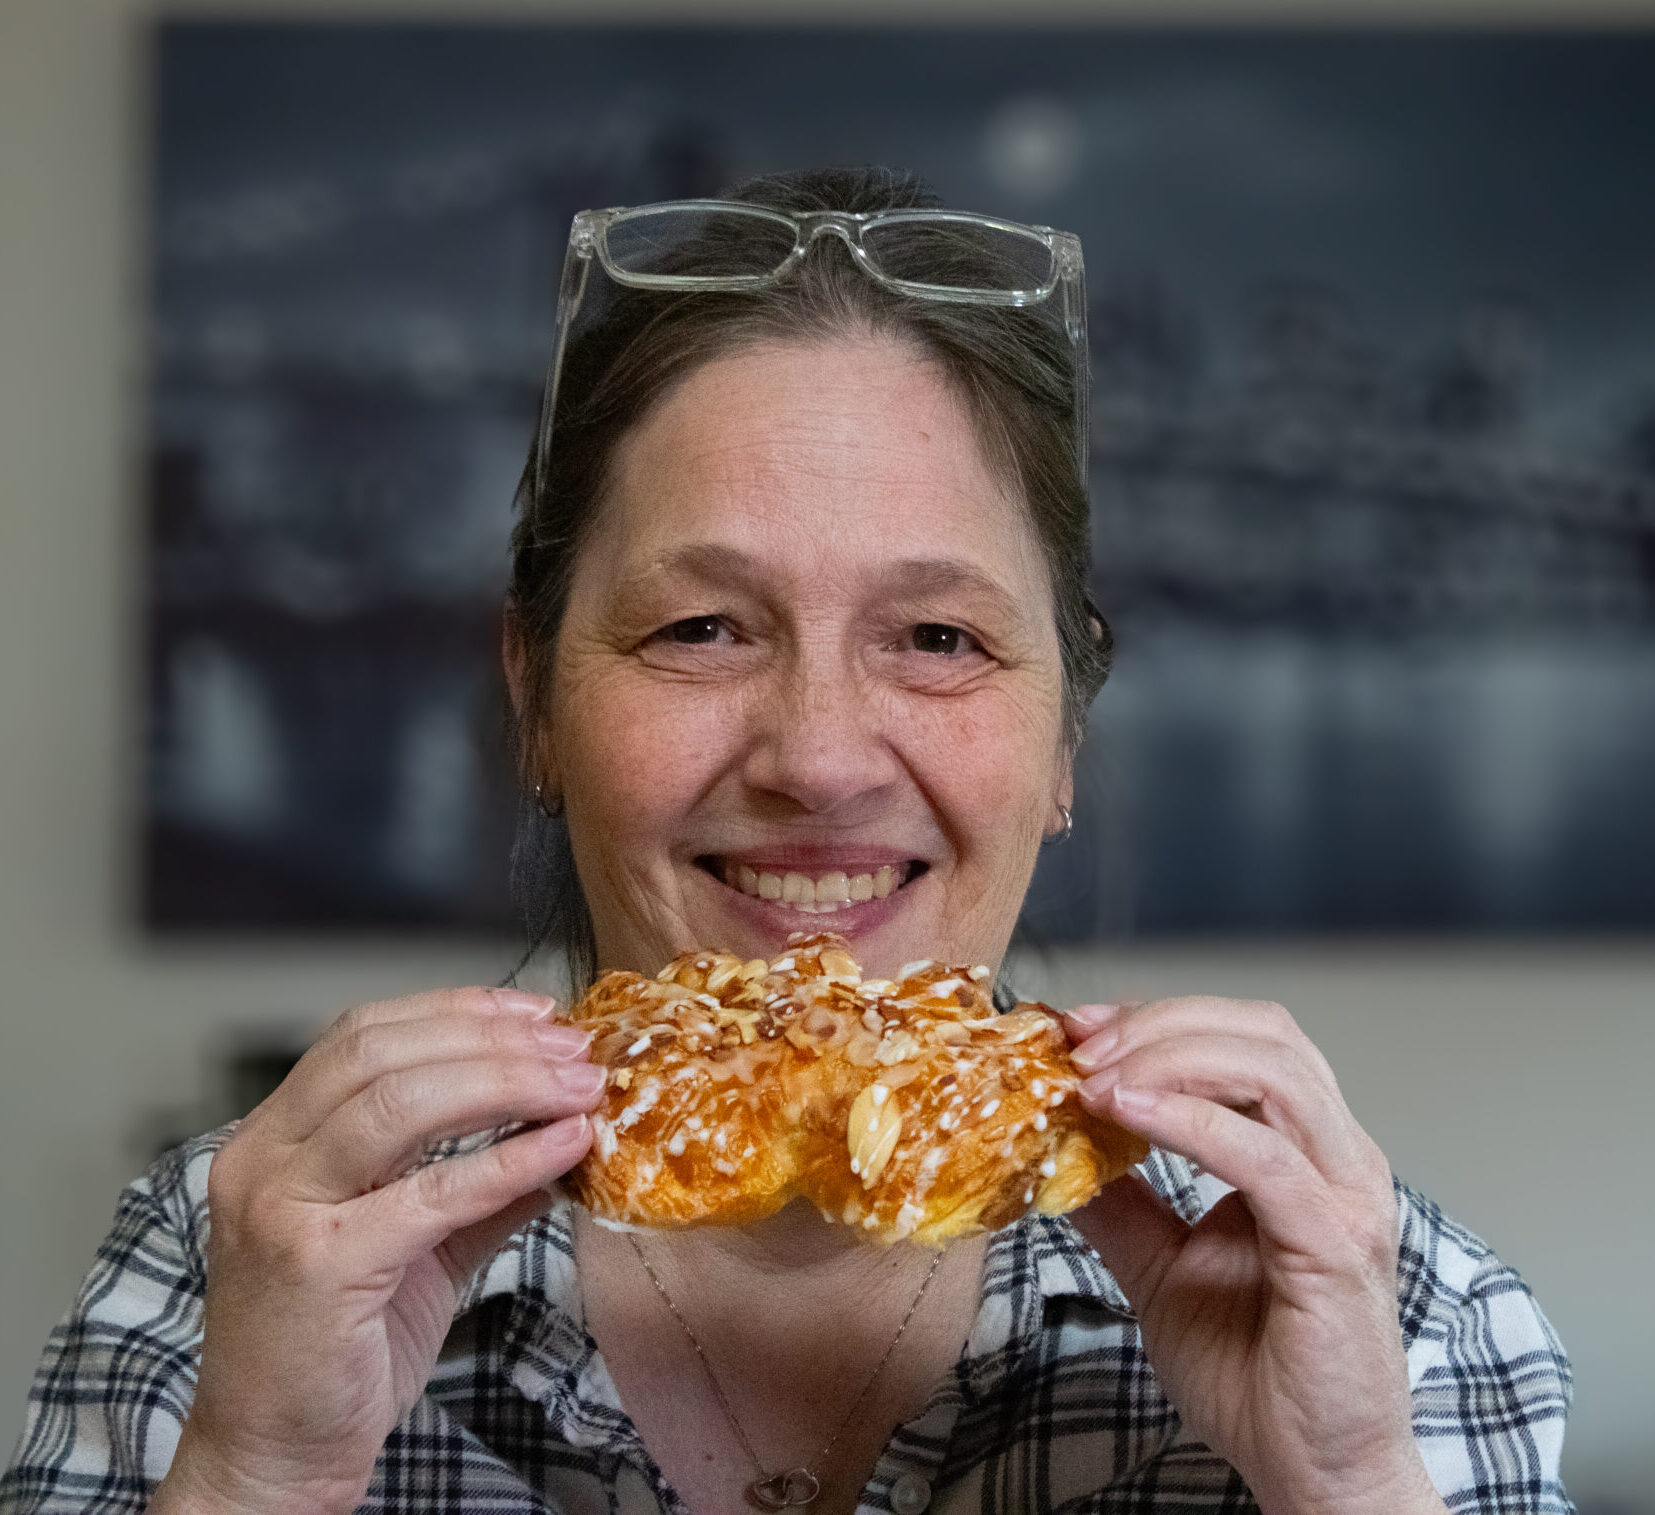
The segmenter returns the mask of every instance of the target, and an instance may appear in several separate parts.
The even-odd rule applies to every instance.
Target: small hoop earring
[[[540,812],[548,819],[556,819],[562,812],[561,799],[550,806],[544,797],[542,784],[536,783],[533,788],[533,795]]]
[[[1043,837],[1041,845],[1057,845],[1068,841],[1072,835],[1073,829],[1073,814],[1069,807],[1059,805],[1058,809],[1063,819],[1063,830],[1055,835]]]

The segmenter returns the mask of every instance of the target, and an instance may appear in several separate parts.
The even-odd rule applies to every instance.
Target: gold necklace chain
[[[746,1489],[750,1500],[761,1509],[775,1511],[810,1505],[821,1493],[820,1478],[807,1465],[772,1474],[768,1472],[737,1418],[706,1353],[645,1254],[635,1235],[626,1236],[637,1258],[697,1356],[726,1419],[758,1474]],[[887,1365],[931,1283],[943,1256],[940,1249],[891,1341],[826,1445],[813,1461],[817,1468],[822,1467]]]

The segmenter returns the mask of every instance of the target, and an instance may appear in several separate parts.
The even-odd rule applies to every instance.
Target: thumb
[[[1135,1308],[1154,1294],[1165,1273],[1178,1256],[1189,1234],[1189,1227],[1139,1174],[1132,1173],[1105,1186],[1094,1199],[1068,1217],[1098,1254]]]
[[[457,1288],[462,1288],[478,1269],[493,1259],[513,1234],[550,1210],[557,1198],[549,1188],[540,1188],[522,1196],[495,1214],[456,1231],[447,1239],[442,1248],[451,1278]]]

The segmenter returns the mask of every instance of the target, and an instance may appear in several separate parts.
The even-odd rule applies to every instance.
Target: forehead
[[[687,541],[717,541],[799,566],[950,555],[990,568],[1009,586],[1022,589],[1041,568],[1025,508],[989,463],[969,412],[937,365],[895,340],[868,339],[748,347],[696,368],[649,411],[618,446],[606,501],[596,526],[607,551],[649,561]]]

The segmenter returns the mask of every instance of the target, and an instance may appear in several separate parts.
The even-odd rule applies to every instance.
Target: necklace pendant
[[[776,1513],[789,1508],[809,1506],[821,1493],[820,1481],[806,1468],[798,1467],[790,1470],[754,1480],[747,1488],[748,1499],[759,1509]]]

